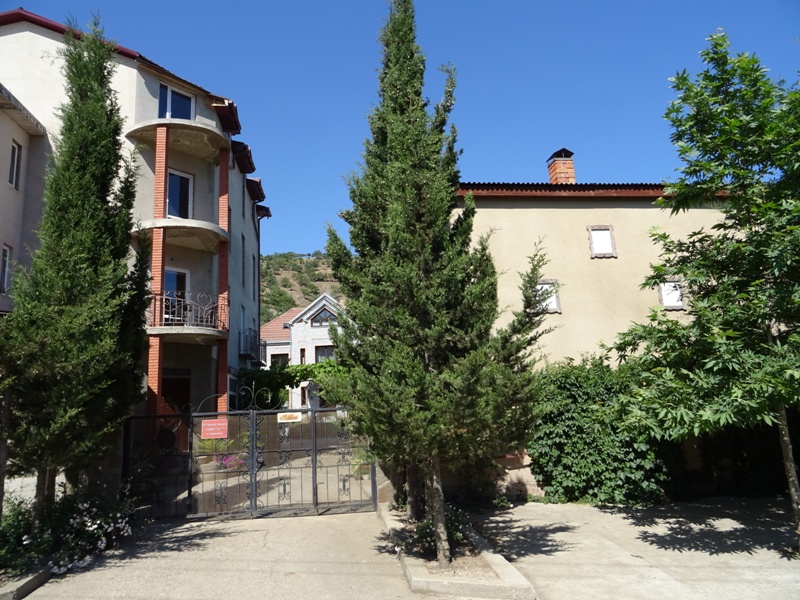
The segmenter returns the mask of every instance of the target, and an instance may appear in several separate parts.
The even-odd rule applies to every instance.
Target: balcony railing
[[[239,352],[240,356],[245,356],[253,360],[259,360],[259,332],[256,330],[251,328],[247,328],[240,331],[239,336]]]
[[[147,316],[148,327],[189,327],[228,331],[228,302],[221,302],[219,296],[200,292],[167,292],[152,294]]]

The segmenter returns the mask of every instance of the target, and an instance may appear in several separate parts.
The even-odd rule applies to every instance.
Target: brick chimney
[[[562,148],[551,155],[548,159],[548,168],[550,184],[576,184],[573,158],[572,160],[573,152],[565,148]]]

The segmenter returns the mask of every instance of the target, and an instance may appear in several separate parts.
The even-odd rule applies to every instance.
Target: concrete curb
[[[0,600],[19,600],[26,597],[41,586],[50,579],[51,575],[50,569],[47,568],[40,571],[29,574],[13,581],[0,588]]]
[[[431,575],[422,559],[399,552],[399,559],[412,592],[454,596],[503,600],[535,600],[535,592],[531,583],[512,565],[502,556],[494,552],[490,545],[476,532],[470,528],[466,533],[487,563],[496,574],[498,580],[490,581],[453,577],[446,579],[437,578]],[[400,521],[390,513],[387,504],[378,504],[378,512],[391,539],[395,540],[400,528]]]

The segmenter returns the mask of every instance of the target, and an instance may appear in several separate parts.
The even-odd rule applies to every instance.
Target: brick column
[[[164,413],[166,408],[162,397],[162,375],[163,341],[160,336],[150,336],[149,341],[147,364],[148,390],[147,415]],[[164,228],[155,228],[152,235],[150,291],[158,295],[151,305],[150,326],[161,326],[163,317],[162,305],[159,299],[163,293],[164,277],[164,249],[166,237]],[[155,181],[153,200],[153,218],[158,220],[167,216],[167,158],[168,130],[167,126],[158,126],[156,132]]]
[[[165,409],[162,393],[162,364],[163,342],[160,336],[150,336],[149,342],[147,368],[148,388],[146,415],[163,414]]]
[[[229,325],[229,242],[220,242],[218,253],[218,287],[219,299],[218,326],[222,329],[230,330]],[[229,210],[229,149],[220,149],[219,158],[219,186],[218,209],[218,225],[230,235]],[[218,392],[217,411],[228,411],[228,340],[219,340],[217,350],[217,394]]]
[[[153,218],[158,219],[165,218],[167,214],[168,171],[167,150],[169,131],[167,126],[158,126],[156,132],[155,181]]]

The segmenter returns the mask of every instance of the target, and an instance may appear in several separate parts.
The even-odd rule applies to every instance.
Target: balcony
[[[164,228],[167,233],[167,243],[185,248],[218,254],[219,242],[229,241],[229,234],[215,223],[193,219],[168,217],[164,218],[143,221],[134,229],[134,237],[141,231],[159,228]]]
[[[259,332],[256,330],[251,328],[247,328],[240,331],[239,336],[239,355],[245,357],[250,360],[257,361],[260,359],[259,352]]]
[[[157,335],[183,342],[196,343],[211,343],[218,339],[228,338],[229,311],[228,302],[216,295],[199,292],[162,292],[152,294],[147,312],[147,334]]]
[[[221,149],[230,147],[229,137],[222,131],[211,125],[199,121],[174,118],[159,118],[138,123],[125,134],[128,138],[137,143],[155,147],[156,131],[159,126],[169,126],[169,149],[181,152],[189,156],[212,162],[216,159]]]

